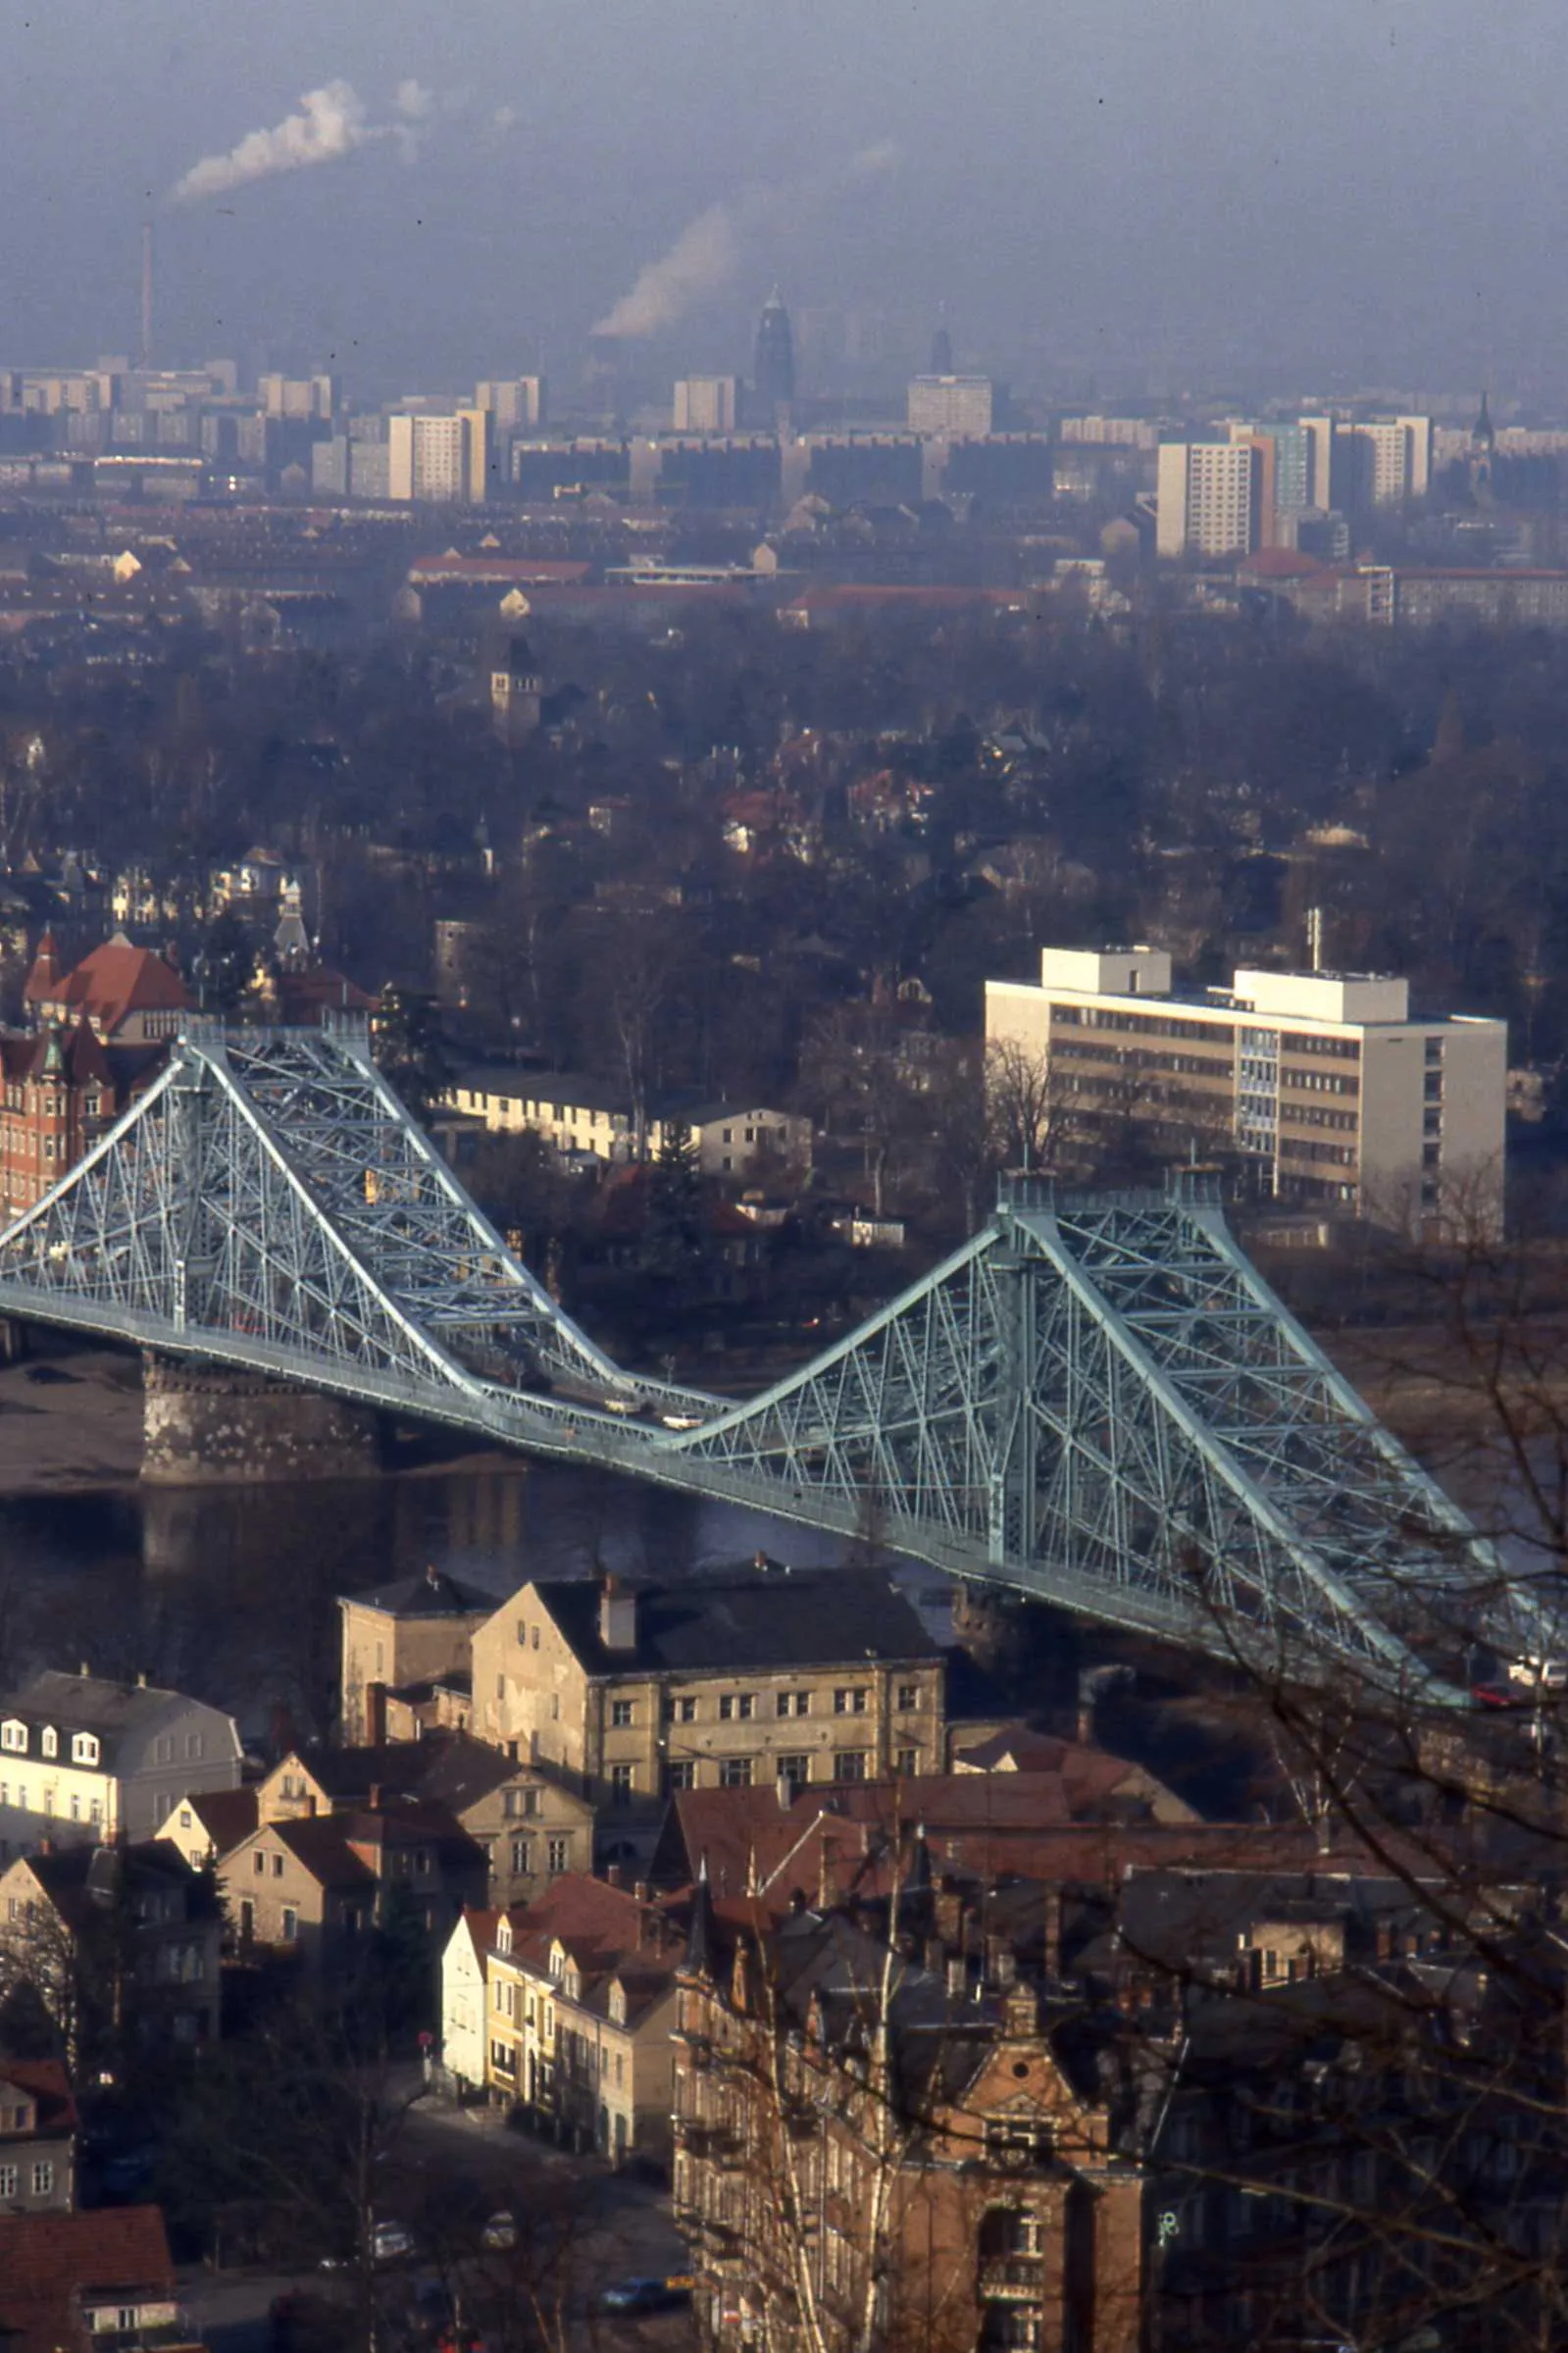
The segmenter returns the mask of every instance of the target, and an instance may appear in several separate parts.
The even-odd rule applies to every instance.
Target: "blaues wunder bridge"
[[[1014,1182],[986,1228],[845,1338],[755,1398],[732,1401],[624,1371],[574,1323],[490,1225],[375,1067],[365,1026],[345,1018],[313,1030],[239,1030],[192,1019],[162,1075],[54,1189],[0,1235],[0,1315],[117,1338],[160,1353],[236,1367],[538,1455],[581,1460],[849,1536],[874,1523],[882,1544],[966,1580],[1015,1589],[1110,1624],[1323,1681],[1350,1677],[1455,1697],[1432,1672],[1435,1631],[1509,1623],[1526,1644],[1532,1610],[1464,1516],[1378,1421],[1236,1246],[1214,1195],[1190,1177],[1160,1194],[1067,1196],[1038,1180]]]

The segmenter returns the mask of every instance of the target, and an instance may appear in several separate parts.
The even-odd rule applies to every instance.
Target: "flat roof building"
[[[1336,1206],[1396,1229],[1495,1232],[1502,1217],[1507,1032],[1501,1020],[1465,1016],[1411,1017],[1407,981],[1402,977],[1237,968],[1229,991],[1187,996],[1173,991],[1171,957],[1163,949],[1143,946],[1090,950],[1043,948],[1038,982],[986,982],[986,1045],[1013,1045],[1040,1061],[1074,1122],[1089,1137],[1128,1117],[1149,1123],[1175,1151],[1230,1149],[1253,1163],[1261,1193],[1284,1201]]]

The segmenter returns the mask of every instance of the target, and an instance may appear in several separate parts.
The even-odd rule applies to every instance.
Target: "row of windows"
[[[1281,1155],[1313,1163],[1330,1163],[1340,1166],[1351,1167],[1355,1166],[1356,1154],[1353,1148],[1322,1144],[1292,1137],[1281,1138]]]
[[[1359,1081],[1356,1077],[1339,1073],[1295,1070],[1287,1065],[1282,1069],[1280,1082],[1283,1087],[1300,1091],[1334,1094],[1352,1097],[1359,1095]]]
[[[29,1753],[29,1727],[20,1719],[12,1718],[0,1723],[0,1751],[24,1755]],[[98,1738],[90,1733],[78,1732],[71,1737],[71,1758],[74,1763],[88,1765],[99,1765],[101,1752]],[[60,1755],[60,1736],[56,1726],[44,1725],[39,1730],[37,1753],[45,1760],[54,1760]]]
[[[768,1775],[788,1785],[796,1793],[813,1782],[812,1758],[805,1752],[761,1759],[760,1764]],[[831,1779],[838,1783],[864,1781],[871,1776],[872,1761],[868,1751],[833,1751]],[[717,1759],[719,1787],[752,1787],[760,1762],[749,1756]],[[666,1767],[665,1786],[672,1793],[697,1788],[697,1760],[673,1760]],[[893,1753],[892,1769],[899,1777],[913,1777],[921,1770],[920,1752],[914,1748],[900,1748]]]
[[[511,1869],[514,1875],[525,1876],[531,1875],[534,1867],[534,1839],[520,1835],[510,1840]],[[555,1876],[569,1868],[570,1841],[566,1835],[553,1835],[546,1838],[544,1845],[546,1873]]]
[[[31,2167],[31,2189],[34,2196],[46,2196],[52,2194],[54,2188],[55,2169],[51,2161],[37,2161]],[[13,2164],[2,2164],[0,2168],[0,2200],[14,2199],[20,2195],[23,2168]],[[130,2323],[134,2325],[134,2314]]]
[[[1145,1049],[1123,1049],[1107,1045],[1066,1043],[1055,1049],[1058,1059],[1111,1062],[1118,1069],[1140,1071],[1164,1071],[1206,1077],[1229,1084],[1233,1073],[1231,1060]]]
[[[1307,1056],[1325,1056],[1352,1060],[1358,1058],[1360,1048],[1359,1039],[1288,1032],[1280,1032],[1279,1043],[1282,1050]]]
[[[1347,1133],[1355,1133],[1359,1124],[1358,1115],[1353,1112],[1297,1104],[1281,1105],[1281,1117],[1297,1126],[1302,1125]]]
[[[102,1799],[91,1797],[83,1812],[83,1799],[79,1793],[72,1792],[69,1801],[69,1818],[75,1821],[88,1820],[100,1825],[103,1818]],[[45,1784],[42,1794],[40,1811],[48,1817],[56,1814],[57,1789],[54,1784]],[[28,1798],[26,1784],[18,1783],[14,1802],[20,1811],[28,1812]],[[0,1808],[6,1808],[13,1802],[9,1783],[0,1779]]]
[[[1094,1006],[1071,1006],[1052,1003],[1050,1010],[1051,1024],[1085,1027],[1194,1040],[1213,1046],[1227,1046],[1231,1035],[1230,1024],[1222,1018],[1206,1021],[1163,1013],[1146,1015]]]
[[[759,1716],[759,1701],[767,1696],[748,1692],[731,1692],[718,1695],[717,1716],[720,1721],[752,1721]],[[773,1695],[776,1719],[805,1718],[814,1714],[813,1700],[820,1696],[807,1689],[780,1690]],[[870,1686],[835,1687],[831,1694],[835,1715],[860,1715],[870,1713],[873,1693]],[[663,1721],[689,1724],[702,1720],[698,1698],[689,1695],[664,1698]],[[922,1687],[916,1682],[900,1682],[895,1688],[894,1705],[897,1712],[908,1713],[922,1706]],[[634,1724],[634,1701],[614,1701],[611,1708],[611,1723],[619,1728]]]

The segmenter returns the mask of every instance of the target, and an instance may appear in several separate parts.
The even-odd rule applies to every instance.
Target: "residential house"
[[[648,1806],[674,1792],[697,1787],[855,1782],[930,1770],[943,1756],[945,1658],[907,1600],[876,1572],[798,1573],[755,1567],[745,1576],[635,1590],[615,1581],[529,1581],[474,1634],[475,1721],[484,1736],[576,1782],[585,1794],[616,1807]]]
[[[464,1911],[443,1952],[441,1968],[441,2066],[450,2084],[461,2094],[482,2088],[487,2083],[487,1957],[494,1944],[501,1914],[493,1910],[469,1908]],[[515,2080],[515,2064],[509,2079]]]
[[[485,1996],[485,2082],[493,2098],[519,2105],[560,2137],[621,2163],[632,2154],[661,2160],[668,2151],[672,2080],[672,2034],[676,2021],[675,1972],[686,1941],[665,1907],[608,1880],[576,1875],[557,1882],[534,1906],[494,1915],[494,1938],[482,1959]],[[473,1961],[477,1929],[452,1944],[451,2005],[460,2048],[472,2053]]]
[[[484,1903],[487,1887],[486,1858],[444,1807],[384,1796],[378,1788],[366,1804],[328,1814],[301,1813],[297,1817],[265,1819],[218,1864],[219,1882],[241,1946],[293,1953],[316,1981],[349,1981],[374,1930],[384,1925],[399,1903],[410,1905],[423,1923],[433,1955],[438,1955],[465,1905]]]
[[[387,1738],[387,1694],[402,1694],[413,1684],[433,1682],[455,1671],[468,1674],[471,1638],[493,1608],[493,1598],[430,1566],[420,1575],[388,1582],[371,1591],[341,1597],[342,1639],[340,1689],[340,1731],[344,1742],[358,1746]]]
[[[74,2072],[100,2051],[112,2052],[127,2031],[149,2053],[199,2045],[219,2035],[222,1918],[213,1886],[177,1849],[157,1841],[131,1846],[76,1846],[22,1856],[0,1873],[0,1984],[7,1999],[28,1993],[48,2016]]]
[[[46,2211],[69,2212],[75,2204],[77,2115],[67,2072],[60,2061],[12,2059],[0,2052],[0,2215]]]
[[[40,1027],[52,1024],[71,1028],[83,1018],[100,1043],[142,1047],[172,1040],[194,1005],[181,977],[162,955],[134,946],[122,930],[118,932],[70,970],[63,969],[54,933],[44,932],[23,997],[28,1017]]]
[[[391,1797],[446,1812],[454,1824],[482,1850],[488,1873],[487,1902],[492,1905],[525,1904],[543,1892],[551,1880],[592,1865],[594,1810],[582,1796],[504,1751],[458,1733],[432,1732],[424,1738],[361,1748],[289,1753],[255,1788],[255,1825],[352,1811]]]
[[[88,1674],[45,1670],[0,1702],[0,1860],[35,1847],[41,1838],[143,1841],[154,1836],[175,1803],[193,1789],[233,1789],[241,1778],[241,1747],[233,1718],[203,1702],[145,1682],[124,1683]]]
[[[1141,2309],[1143,2179],[1123,2155],[1091,2066],[1076,2065],[1063,2035],[1073,2014],[1002,1971],[978,1989],[952,1979],[929,1936],[932,1892],[915,1840],[896,1923],[885,1913],[716,1908],[699,1881],[687,1954],[679,1974],[674,2099],[676,2222],[690,2243],[699,2342],[709,2347],[753,2339],[786,2352],[858,2334],[867,2311],[879,2312],[878,2341],[953,2349],[1036,2346],[1043,2353],[1134,2353]]]
[[[482,1120],[489,1133],[535,1133],[551,1143],[562,1155],[618,1164],[657,1156],[679,1133],[689,1134],[701,1171],[708,1175],[743,1175],[766,1157],[809,1170],[813,1133],[809,1118],[777,1108],[696,1100],[678,1095],[660,1095],[645,1104],[639,1145],[635,1105],[623,1088],[582,1074],[524,1072],[508,1066],[475,1065],[459,1072],[442,1100],[443,1106]]]
[[[256,1829],[259,1816],[255,1784],[228,1790],[186,1793],[177,1802],[157,1830],[157,1840],[174,1845],[193,1869],[202,1869],[223,1857]]]
[[[201,2352],[198,2340],[179,2310],[176,2273],[159,2208],[149,2206],[0,2216],[0,2338],[9,2353],[93,2353],[93,2348],[159,2348],[159,2353]]]

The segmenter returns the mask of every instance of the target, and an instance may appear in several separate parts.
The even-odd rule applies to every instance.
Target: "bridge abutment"
[[[255,1484],[342,1479],[373,1475],[382,1463],[381,1417],[377,1410],[263,1375],[168,1356],[144,1351],[144,1443],[142,1480],[168,1486]]]

